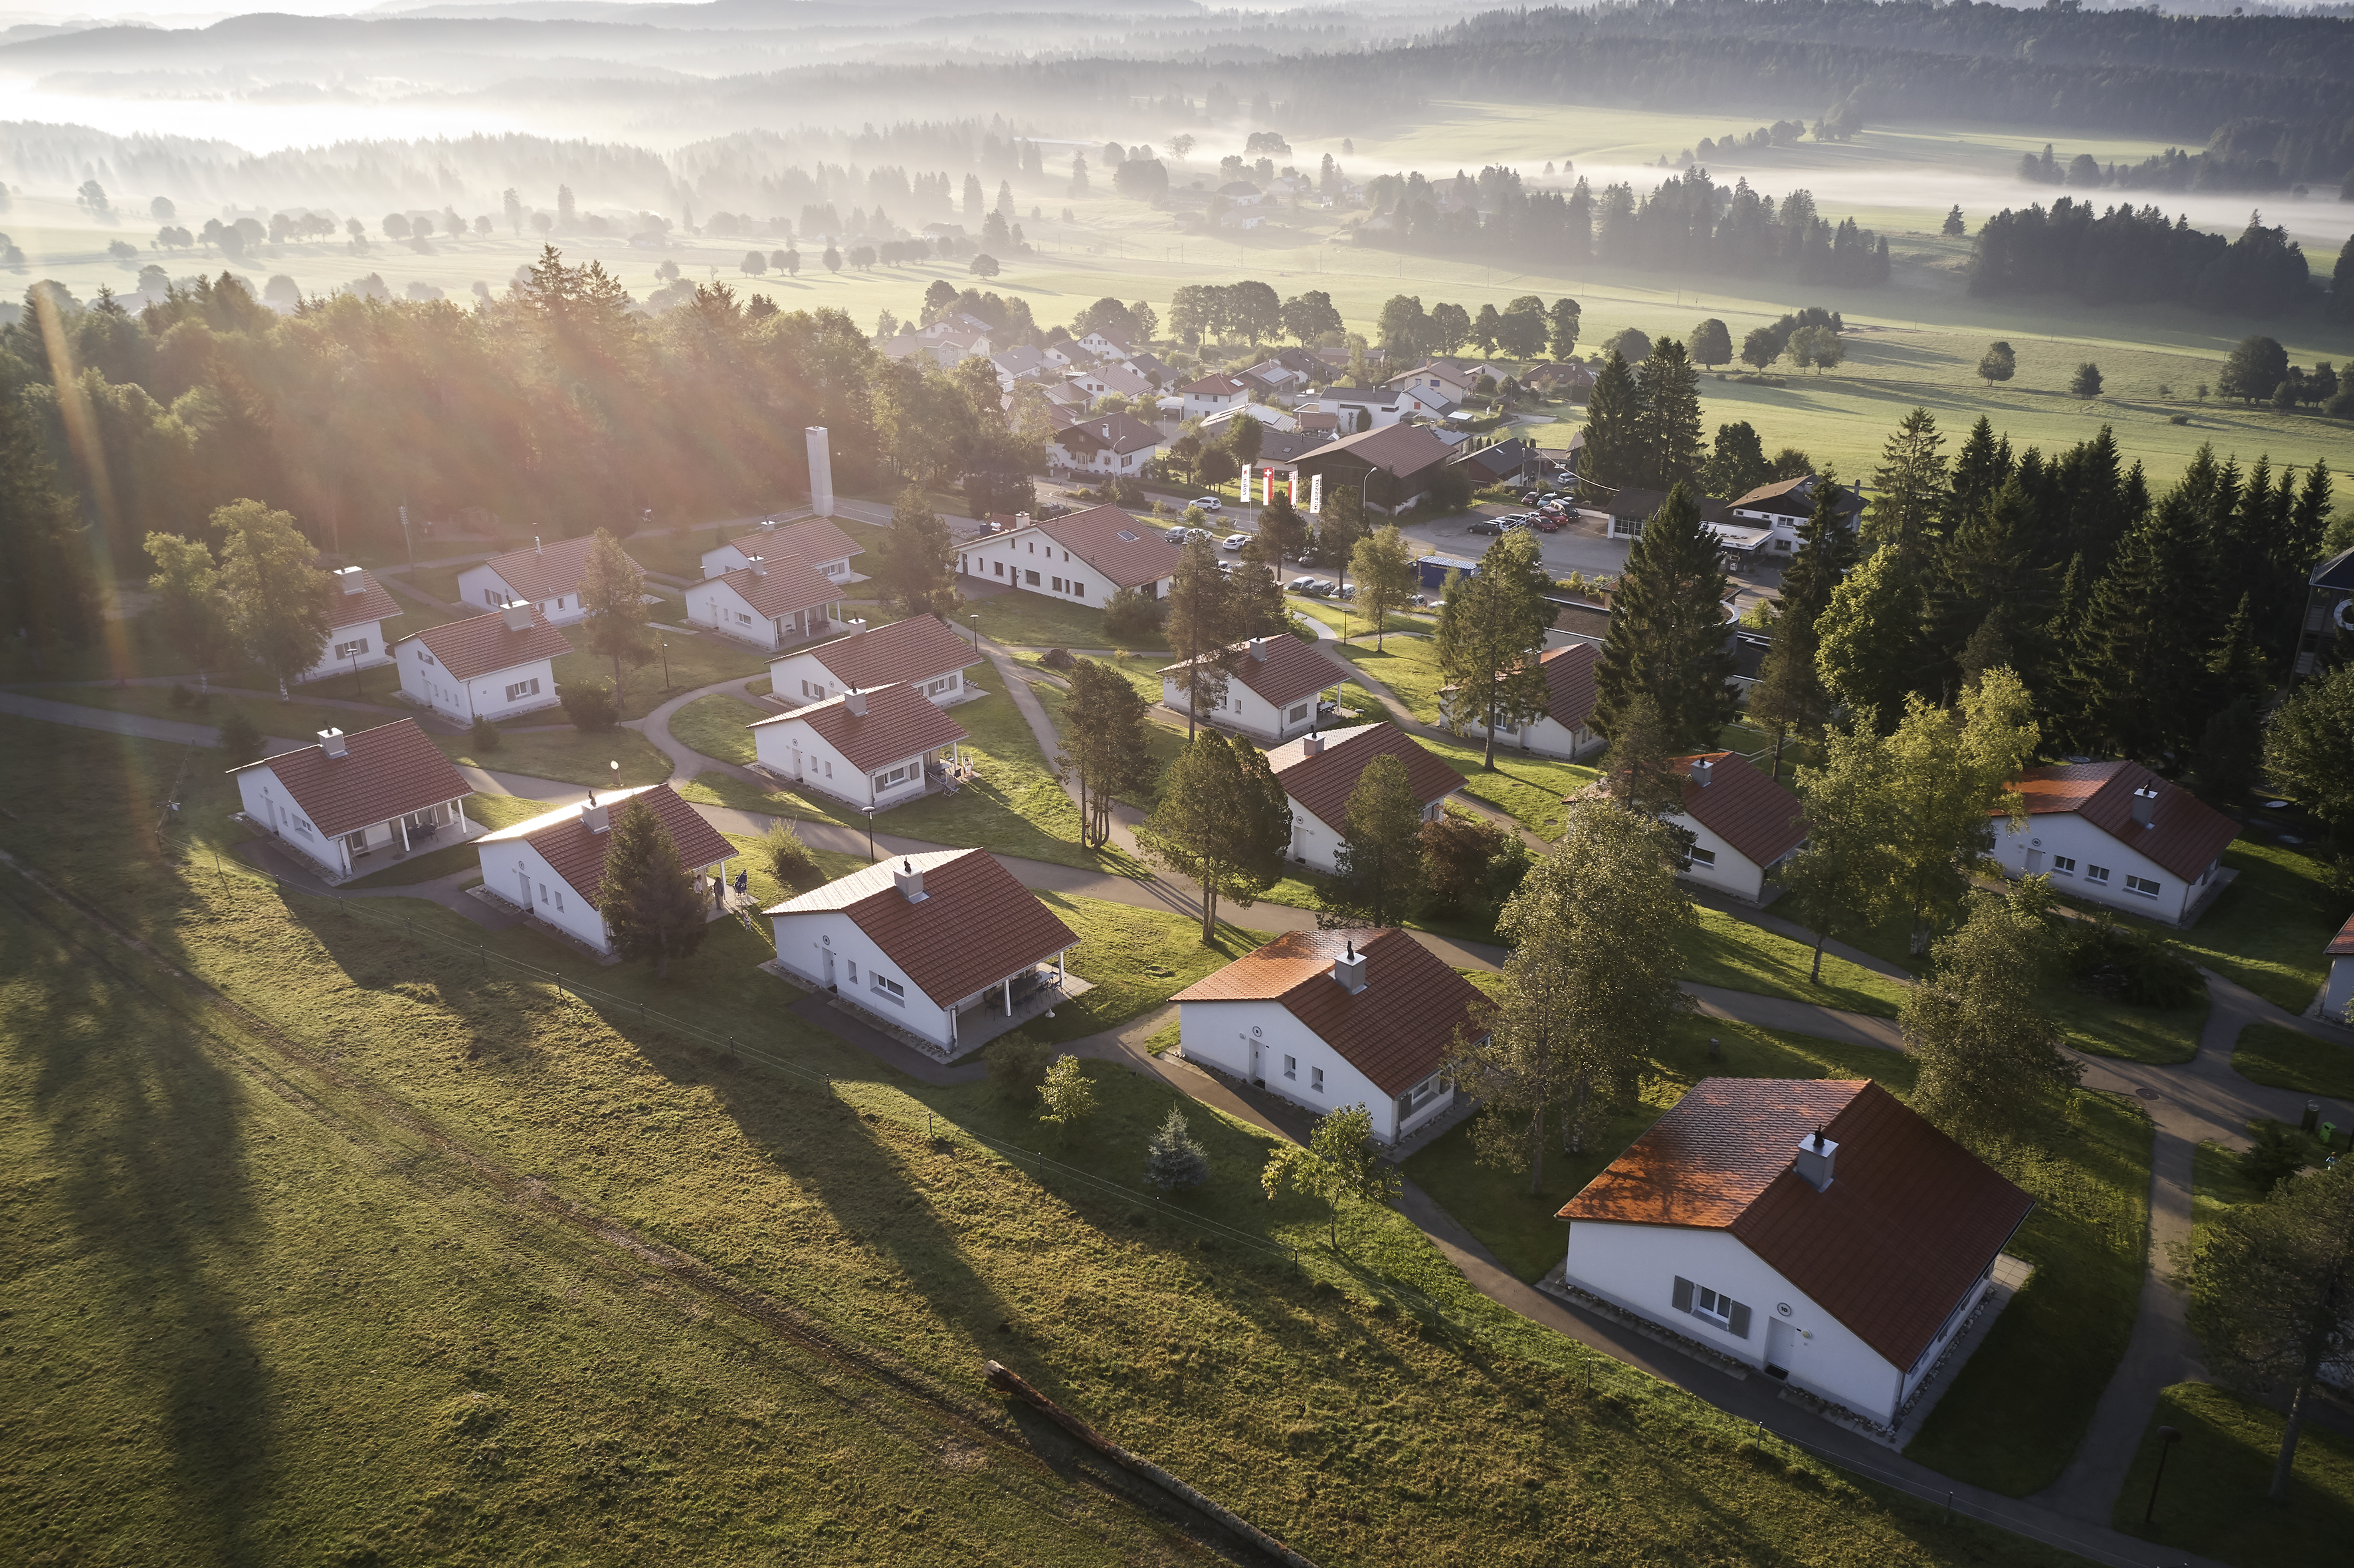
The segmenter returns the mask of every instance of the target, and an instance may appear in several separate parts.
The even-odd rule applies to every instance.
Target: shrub
[[[470,733],[470,745],[474,750],[484,753],[497,751],[501,742],[501,735],[495,725],[485,716],[477,715]]]
[[[2310,1161],[2304,1135],[2275,1121],[2257,1124],[2251,1147],[2238,1157],[2242,1173],[2263,1193],[2268,1195],[2282,1182],[2298,1174]]]
[[[231,714],[219,728],[219,746],[234,763],[240,765],[257,758],[262,749],[263,738],[252,721],[241,711]]]
[[[761,839],[759,851],[766,869],[789,894],[798,895],[822,885],[827,879],[810,850],[789,823],[777,821]]]
[[[610,683],[597,678],[567,684],[560,692],[561,704],[569,720],[579,731],[601,731],[612,728],[620,720],[619,705]]]
[[[2190,1005],[2204,995],[2204,983],[2195,967],[2168,943],[2120,925],[2105,911],[2090,920],[2067,921],[2059,950],[2066,971],[2078,988],[2107,999],[2142,1006],[2178,1007]]]
[[[195,696],[183,683],[175,683],[167,695],[168,705],[175,709],[188,708],[194,702]]]
[[[1017,1102],[1028,1100],[1044,1080],[1054,1052],[1050,1046],[1018,1031],[1002,1037],[987,1048],[987,1062],[991,1079],[1005,1098]]]
[[[1163,606],[1158,601],[1147,599],[1133,588],[1122,588],[1116,591],[1108,602],[1104,613],[1104,625],[1107,634],[1114,638],[1137,638],[1157,631],[1161,624]]]
[[[1076,1124],[1092,1114],[1097,1106],[1093,1086],[1076,1056],[1064,1054],[1055,1056],[1035,1089],[1043,1106],[1038,1114],[1041,1120],[1055,1126],[1066,1138]]]
[[[1069,671],[1075,667],[1076,661],[1067,649],[1058,647],[1049,649],[1039,660],[1043,667],[1059,672]]]
[[[1191,1138],[1188,1123],[1181,1110],[1172,1105],[1168,1116],[1148,1144],[1147,1178],[1165,1191],[1175,1191],[1203,1184],[1209,1177],[1209,1164],[1205,1151]]]

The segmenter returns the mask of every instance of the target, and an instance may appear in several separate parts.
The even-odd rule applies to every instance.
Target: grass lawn
[[[2303,1013],[2324,980],[2327,965],[2323,950],[2347,917],[2348,904],[2326,887],[2320,861],[2296,849],[2246,832],[2222,856],[2223,865],[2240,874],[2189,932],[2150,927],[2190,957],[2293,1013]]]
[[[758,719],[773,716],[777,711],[716,693],[684,705],[671,718],[671,732],[674,738],[705,756],[743,766],[749,766],[756,758],[755,741],[747,726]]]
[[[1404,703],[1419,718],[1433,725],[1439,722],[1439,691],[1447,683],[1438,665],[1435,640],[1422,636],[1390,636],[1384,651],[1355,642],[1339,644],[1341,652]]]
[[[2337,1560],[2354,1533],[2354,1440],[2309,1421],[2301,1428],[2285,1505],[2270,1502],[2268,1494],[2285,1424],[2281,1413],[2225,1389],[2204,1383],[2181,1383],[2163,1391],[2117,1499],[2112,1523],[2120,1531],[2246,1568]],[[2160,1478],[2158,1426],[2170,1425],[2182,1435]],[[2152,1522],[2142,1520],[2155,1480],[2158,1487]]]
[[[1698,929],[1689,948],[1684,976],[1696,982],[1807,1001],[1840,1010],[1885,1017],[1895,1017],[1907,987],[1903,983],[1826,952],[1823,958],[1820,984],[1808,980],[1813,958],[1811,947],[1714,909],[1697,906]]]
[[[1148,704],[1160,704],[1163,694],[1159,671],[1165,656],[1151,655],[1141,658],[1099,658],[1093,661],[1121,675]],[[1053,680],[1067,680],[1066,673],[1049,670],[1042,662],[1044,652],[1016,652],[1009,656],[1017,663],[1040,672]],[[1037,686],[1043,701],[1048,690],[1060,694],[1066,689],[1058,686]]]
[[[1019,591],[966,601],[954,618],[959,628],[970,630],[977,613],[981,637],[1010,646],[1078,649],[1126,648],[1141,652],[1165,652],[1170,645],[1157,629],[1115,640],[1104,630],[1102,611],[1035,594]]]
[[[1417,733],[1413,739],[1453,766],[1467,779],[1462,792],[1503,810],[1527,830],[1547,840],[1559,834],[1564,814],[1563,797],[1584,789],[1596,775],[1596,768],[1567,761],[1524,755],[1500,745],[1496,754],[1496,770],[1491,773],[1482,768],[1483,747],[1478,743]],[[1376,701],[1371,716],[1378,719],[1387,715]]]
[[[2232,1065],[2236,1073],[2253,1083],[2343,1099],[2354,1098],[2354,1050],[2281,1024],[2252,1023],[2243,1026],[2234,1044]]]
[[[2138,1306],[2146,1256],[2152,1131],[2147,1113],[2137,1101],[2079,1091],[2068,1097],[2068,1113],[2041,1149],[2015,1146],[1998,1152],[1992,1163],[2033,1196],[2038,1206],[2006,1250],[2035,1266],[2032,1278],[2005,1308],[1905,1451],[1907,1457],[1964,1481],[2015,1497],[2029,1496],[2056,1480],[2076,1451],[2100,1397],[2126,1347]]]
[[[1076,1039],[1108,1029],[1164,1001],[1170,995],[1272,939],[1272,935],[1221,921],[1217,944],[1206,947],[1200,940],[1198,921],[1182,916],[1082,897],[1068,897],[1049,893],[1038,895],[1082,940],[1066,959],[1072,971],[1095,983],[1092,991],[1022,1026],[1034,1038],[1055,1042]]]
[[[344,885],[354,888],[411,885],[430,881],[456,872],[479,868],[478,844],[472,841],[446,844],[388,864]],[[497,830],[529,820],[553,809],[548,802],[477,792],[463,802],[468,819]]]
[[[771,656],[709,636],[658,631],[657,637],[667,645],[668,683],[665,687],[663,655],[626,672],[620,715],[626,719],[642,718],[677,693],[732,679],[750,680],[767,677]],[[611,661],[578,650],[552,662],[559,688],[587,680],[611,683]]]
[[[1287,595],[1285,602],[1289,610],[1321,622],[1348,637],[1373,637],[1369,612],[1360,611],[1350,603],[1299,595]],[[1431,615],[1392,611],[1384,619],[1386,631],[1428,636],[1437,623]]]
[[[1703,1533],[1725,1561],[2052,1565],[2064,1559],[1745,1440],[1739,1423],[1606,1361],[1586,1393],[1575,1347],[1477,1297],[1401,1214],[1352,1207],[1331,1253],[1320,1204],[1259,1192],[1267,1139],[1193,1107],[1213,1181],[1164,1207],[1012,1167],[953,1135],[964,1128],[1013,1139],[1135,1192],[1146,1138],[1174,1100],[1166,1086],[1091,1062],[1098,1108],[1065,1138],[991,1083],[923,1089],[784,1012],[755,937],[724,923],[663,982],[640,963],[602,970],[528,931],[489,932],[421,902],[354,917],[248,877],[159,860],[123,828],[177,767],[172,748],[50,727],[48,753],[0,745],[0,790],[34,807],[0,821],[0,845],[112,910],[168,960],[279,1025],[279,1045],[165,1004],[181,995],[162,970],[17,885],[0,938],[36,959],[0,980],[15,1208],[12,1340],[0,1377],[19,1448],[48,1457],[0,1501],[13,1540],[43,1535],[90,1557],[146,1558],[165,1535],[207,1560],[350,1560],[727,1559],[1055,1563],[1204,1562],[1172,1529],[1066,1477],[1062,1440],[979,1393],[978,1363],[990,1355],[1320,1563],[1394,1563],[1443,1540],[1463,1563],[1581,1561],[1617,1552],[1679,1561]],[[655,1021],[608,1014],[477,958],[477,948],[514,954],[745,1040],[826,1078],[818,1087],[685,1044]],[[1182,1224],[1191,1213],[1302,1250],[1274,1257]],[[183,816],[199,838],[228,832],[217,779]],[[813,1350],[795,1319],[866,1360]]]
[[[1458,1127],[1405,1161],[1401,1170],[1477,1236],[1516,1276],[1532,1283],[1563,1261],[1566,1227],[1553,1217],[1561,1207],[1702,1077],[1872,1078],[1898,1094],[1909,1091],[1915,1073],[1912,1059],[1900,1054],[1785,1033],[1732,1021],[1686,1016],[1677,1021],[1653,1054],[1639,1104],[1606,1119],[1582,1155],[1564,1154],[1556,1137],[1549,1139],[1541,1184],[1532,1194],[1528,1169],[1516,1172],[1478,1162],[1469,1123]],[[1720,1040],[1724,1059],[1708,1060],[1710,1038]]]
[[[2260,1200],[2263,1196],[2241,1165],[2242,1151],[2217,1140],[2203,1140],[2194,1149],[2194,1215],[2193,1238],[2194,1247],[2204,1227],[2228,1208]]]
[[[213,691],[203,706],[172,707],[170,686],[25,687],[26,694],[77,705],[219,727],[241,713],[260,735],[310,742],[322,728],[337,727],[354,733],[396,722],[414,711],[393,704],[388,694],[397,688],[397,678],[390,670],[368,671],[370,700],[395,711],[373,713],[323,706],[300,701],[282,702],[271,697],[238,697]],[[349,698],[348,680],[340,691],[318,691],[318,694]]]
[[[589,786],[602,786],[617,779],[622,787],[660,782],[669,778],[673,768],[669,758],[637,731],[620,728],[599,732],[585,732],[565,727],[530,733],[503,733],[496,749],[477,751],[470,735],[433,736],[434,742],[452,761],[495,771]],[[618,775],[607,766],[613,760],[621,764]]]

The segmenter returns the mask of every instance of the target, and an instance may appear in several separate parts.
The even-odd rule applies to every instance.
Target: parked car
[[[1181,525],[1169,529],[1165,536],[1170,544],[1182,547],[1193,538],[1207,539],[1211,537],[1206,530]]]
[[[1198,507],[1206,512],[1214,514],[1222,511],[1223,503],[1221,498],[1214,496],[1204,496],[1189,503],[1190,505]]]
[[[1287,586],[1288,591],[1306,595],[1313,593],[1319,583],[1319,579],[1311,576],[1303,575],[1291,580]]]
[[[1470,535],[1500,535],[1508,530],[1504,520],[1493,518],[1479,518],[1471,523],[1466,530]]]
[[[1531,525],[1539,532],[1549,534],[1559,532],[1563,524],[1558,517],[1549,514],[1540,514],[1532,522]]]
[[[1228,535],[1221,543],[1221,549],[1231,552],[1239,552],[1248,544],[1251,536],[1246,534],[1238,532]]]

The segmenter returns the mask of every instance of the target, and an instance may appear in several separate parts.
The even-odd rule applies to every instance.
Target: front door
[[[1767,1321],[1766,1341],[1766,1369],[1769,1375],[1787,1379],[1798,1340],[1797,1330],[1786,1319],[1776,1317]]]
[[[2039,874],[2043,871],[2044,853],[2039,849],[2031,849],[2024,853],[2024,873],[2029,875]]]
[[[836,987],[835,956],[830,948],[822,948],[822,952],[823,969],[822,979],[827,989],[832,991]]]
[[[1248,1042],[1249,1052],[1250,1079],[1253,1084],[1263,1085],[1262,1054],[1260,1041],[1252,1037]]]
[[[527,911],[533,908],[534,902],[531,880],[526,870],[518,867],[517,874],[519,886],[519,905]]]

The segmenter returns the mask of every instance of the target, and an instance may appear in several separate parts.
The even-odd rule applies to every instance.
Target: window
[[[1716,1321],[1721,1326],[1729,1322],[1733,1302],[1729,1298],[1708,1287],[1701,1287],[1697,1292],[1693,1309],[1695,1315]]]
[[[885,977],[870,969],[871,991],[896,1004],[904,1006],[905,990],[901,983]]]
[[[1004,563],[1001,562],[992,563],[995,576],[1002,577],[1006,575],[1006,568]]]
[[[335,644],[334,657],[340,660],[369,653],[369,641],[364,637],[348,641]]]
[[[1057,593],[1065,591],[1065,579],[1059,577],[1055,577],[1050,579],[1052,589]]]
[[[1288,722],[1298,722],[1306,716],[1308,709],[1308,705],[1304,703],[1293,706],[1288,711],[1287,717]]]
[[[2076,861],[2072,857],[2054,855],[2050,859],[2053,874],[2072,875],[2076,872]]]
[[[2087,864],[2084,873],[2086,879],[2091,882],[2105,884],[2110,879],[2110,868]]]
[[[525,681],[513,683],[507,686],[505,694],[507,701],[514,701],[529,696],[535,696],[540,694],[541,683],[536,677]]]
[[[1688,853],[1692,865],[1705,868],[1713,869],[1716,858],[1713,851],[1694,847]]]
[[[546,884],[541,883],[537,885],[537,900],[545,905],[548,900]]]
[[[740,611],[732,612],[736,621],[741,624],[748,625],[751,624],[752,617]]]
[[[1297,1079],[1297,1060],[1296,1056],[1287,1054],[1284,1058],[1284,1076],[1288,1079]]]
[[[1039,585],[1041,579],[1039,572],[1033,570],[1026,570],[1022,574],[1027,586],[1034,587]]]
[[[2159,882],[2129,874],[2126,878],[2126,886],[2128,891],[2146,896],[2155,898],[2160,894],[2162,885]]]
[[[855,960],[847,960],[847,971],[849,980],[854,984],[858,979]]]
[[[1310,1068],[1310,1086],[1315,1092],[1321,1093],[1324,1089],[1324,1070],[1320,1067]]]
[[[1673,1278],[1672,1303],[1675,1309],[1691,1314],[1710,1326],[1743,1339],[1749,1337],[1751,1308],[1713,1289],[1698,1286],[1692,1281],[1678,1277]]]
[[[1087,591],[1087,586],[1084,581],[1074,580],[1072,584],[1072,591],[1075,597],[1084,599]]]
[[[815,700],[822,700],[826,694],[824,687],[806,680],[800,682],[802,696]]]
[[[554,892],[554,905],[559,910],[564,910],[565,905],[562,889],[560,885]]]

